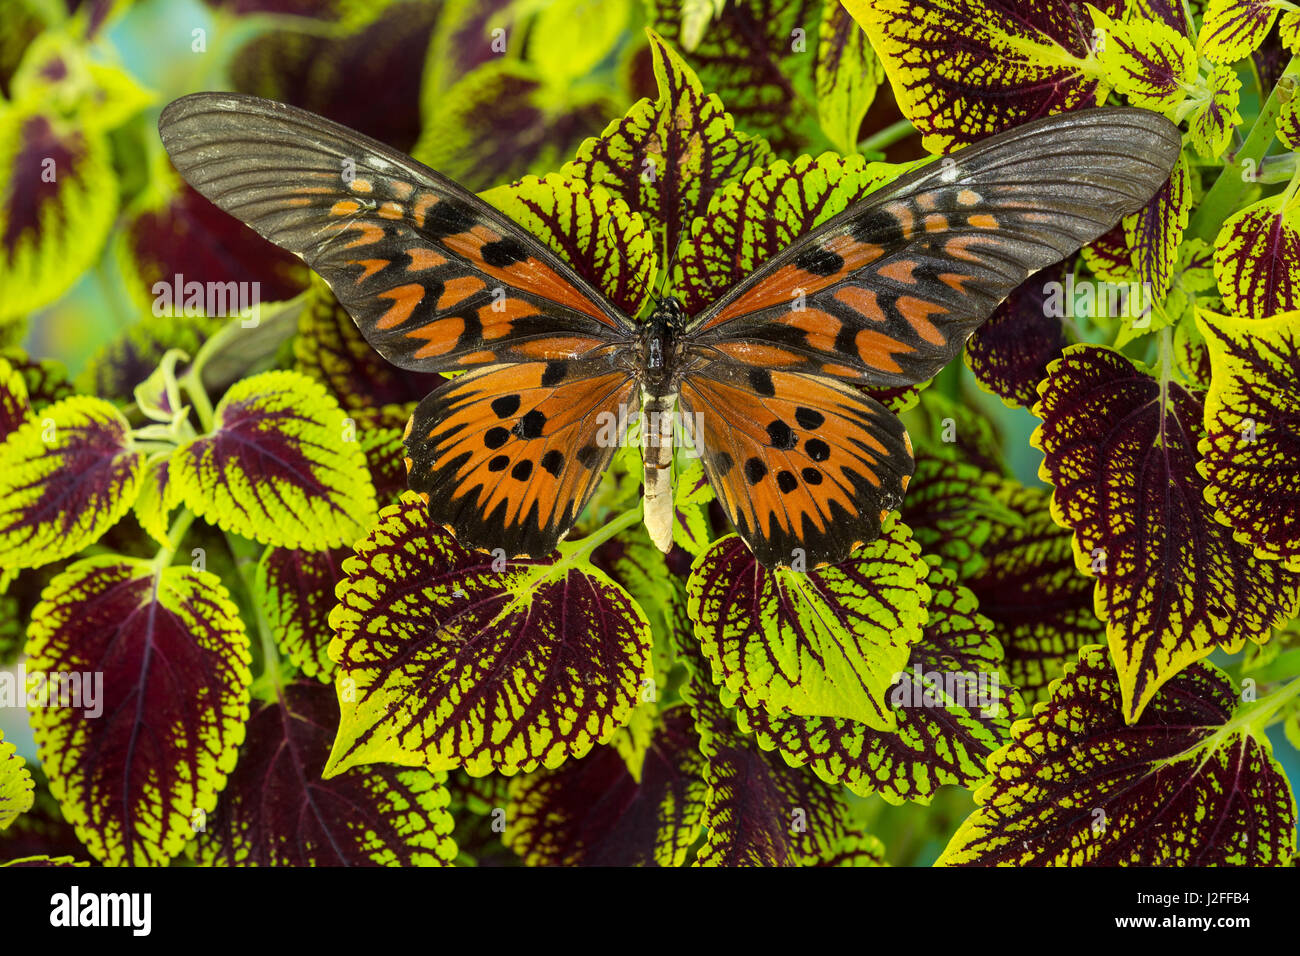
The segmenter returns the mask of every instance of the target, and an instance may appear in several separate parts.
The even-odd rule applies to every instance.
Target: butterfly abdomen
[[[674,417],[677,401],[676,392],[660,395],[647,387],[643,389],[642,416],[640,432],[644,466],[644,520],[651,539],[664,554],[671,550],[674,513],[672,478],[674,432]]]

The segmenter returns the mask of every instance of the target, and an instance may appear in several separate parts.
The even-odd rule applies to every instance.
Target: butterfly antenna
[[[678,233],[677,241],[674,246],[672,255],[668,259],[667,267],[664,272],[664,276],[659,298],[661,299],[666,296],[672,269],[676,262],[684,236],[684,231]]]

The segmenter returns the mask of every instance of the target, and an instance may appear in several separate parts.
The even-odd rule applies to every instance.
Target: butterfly
[[[1155,113],[1129,108],[1098,108],[1038,119],[901,176],[799,238],[695,316],[670,295],[641,323],[624,314],[555,253],[497,210],[442,175],[381,143],[309,112],[247,95],[201,92],[174,101],[161,112],[159,133],[176,169],[198,192],[319,272],[372,347],[399,367],[420,372],[457,373],[418,404],[405,433],[409,486],[425,498],[430,516],[468,547],[536,558],[553,552],[589,501],[620,443],[601,431],[628,409],[641,411],[646,526],[660,549],[671,548],[673,427],[687,429],[722,509],[763,566],[836,564],[877,536],[888,512],[899,507],[914,467],[910,439],[898,418],[865,392],[927,381],[959,353],[970,334],[1027,275],[1075,252],[1148,202],[1169,176],[1182,144],[1176,126]]]

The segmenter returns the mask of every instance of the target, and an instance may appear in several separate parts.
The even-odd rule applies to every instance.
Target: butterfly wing
[[[409,486],[426,497],[432,517],[451,528],[460,544],[484,550],[504,549],[510,556],[543,556],[553,551],[592,495],[622,437],[619,422],[628,420],[640,395],[630,371],[601,360],[522,363],[474,370],[445,384],[419,405],[407,429]]]
[[[927,380],[955,356],[971,333],[1028,274],[1066,257],[1145,204],[1168,178],[1182,144],[1177,128],[1161,116],[1144,110],[1117,108],[1079,111],[1034,121],[906,175],[839,214],[780,253],[693,321],[690,330],[695,346],[714,355],[771,368],[819,373],[883,389]]]
[[[826,377],[765,369],[719,360],[684,376],[678,393],[695,446],[701,448],[706,472],[728,517],[763,566],[791,565],[801,551],[808,567],[841,562],[859,545],[878,537],[885,512],[898,508],[913,470],[911,444],[901,423],[888,409],[853,386]]]
[[[326,280],[372,346],[395,365],[420,372],[443,372],[498,363],[574,358],[634,336],[632,325],[571,268],[507,218],[447,178],[372,139],[306,111],[247,95],[204,93],[179,98],[162,110],[159,132],[176,168],[201,194],[278,245],[298,255]]]

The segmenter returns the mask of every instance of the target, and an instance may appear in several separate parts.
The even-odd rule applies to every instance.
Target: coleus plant
[[[276,301],[255,315],[147,318],[101,354],[74,387],[55,365],[10,348],[0,357],[0,653],[32,674],[103,675],[96,708],[30,706],[39,770],[0,742],[0,860],[165,865],[183,857],[207,864],[878,865],[899,858],[872,832],[885,804],[936,804],[957,788],[975,793],[963,822],[940,831],[940,864],[1288,864],[1295,854],[1296,804],[1267,730],[1300,743],[1300,337],[1296,59],[1273,76],[1250,58],[1300,48],[1300,13],[1247,0],[1011,3],[984,0],[682,3],[602,4],[594,40],[572,41],[573,2],[538,15],[502,4],[455,4],[421,22],[431,45],[422,116],[371,130],[466,183],[559,254],[630,316],[642,312],[660,273],[693,313],[782,247],[908,169],[878,152],[915,128],[932,154],[947,153],[1041,115],[1119,101],[1164,113],[1184,128],[1184,151],[1166,188],[1107,236],[1020,286],[970,340],[964,360],[979,387],[1036,417],[1043,488],[1017,481],[994,423],[966,401],[958,374],[878,397],[906,418],[918,462],[906,501],[878,539],[835,568],[764,570],[721,518],[698,460],[677,460],[675,547],[665,559],[641,528],[638,451],[621,452],[574,534],[546,559],[514,560],[462,548],[405,489],[401,434],[414,402],[437,381],[395,369],[374,354],[328,290],[158,169],[128,208],[112,247],[136,296],[173,272],[214,281],[256,274]],[[82,73],[68,116],[47,114],[53,61],[81,63],[76,45],[43,40],[28,46],[0,118],[11,129],[4,244],[5,314],[19,317],[58,296],[93,255],[50,266],[68,239],[64,223],[39,211],[86,198],[102,243],[114,213],[97,205],[113,125],[138,108],[130,85],[106,73]],[[239,83],[365,126],[330,76],[259,69],[286,50],[349,62],[392,25],[382,17],[347,25],[366,42],[262,36],[232,72]],[[74,171],[20,206],[30,144],[54,137]],[[625,108],[593,82],[621,47],[630,74],[648,65],[655,92]],[[861,141],[864,116],[892,91],[903,119]],[[496,31],[530,37],[498,56]],[[125,106],[83,121],[96,97]],[[653,31],[627,42],[642,14]]]

